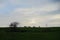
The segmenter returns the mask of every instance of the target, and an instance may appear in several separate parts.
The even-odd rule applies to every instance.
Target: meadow
[[[50,27],[46,28],[36,27],[31,28],[33,27],[21,27],[14,29],[16,30],[15,32],[13,28],[0,28],[0,40],[60,40],[60,27]]]

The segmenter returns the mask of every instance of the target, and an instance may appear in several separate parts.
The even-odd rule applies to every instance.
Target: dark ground
[[[60,27],[56,27],[48,28],[32,28],[28,27],[30,28],[19,28],[15,29],[18,31],[14,31],[10,28],[0,28],[0,40],[60,40]],[[12,30],[12,31],[11,32],[11,30]]]

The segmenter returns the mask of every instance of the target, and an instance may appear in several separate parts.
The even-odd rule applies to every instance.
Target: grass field
[[[56,28],[52,27],[54,28],[17,28],[17,30],[20,30],[20,32],[14,32],[8,31],[10,32],[6,31],[11,29],[7,28],[0,28],[0,40],[60,40],[60,27],[54,27]],[[27,31],[24,32],[25,29]],[[22,33],[21,30],[23,30],[23,31]]]

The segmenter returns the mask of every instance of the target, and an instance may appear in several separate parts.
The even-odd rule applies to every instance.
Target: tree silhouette
[[[8,26],[13,27],[18,27],[16,26],[20,23],[16,22],[13,22]]]
[[[16,28],[17,30],[17,25],[20,23],[17,22],[13,22],[8,26],[12,29],[9,30],[13,31],[17,31]]]

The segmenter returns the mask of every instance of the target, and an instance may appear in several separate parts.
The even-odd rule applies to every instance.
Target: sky
[[[49,27],[56,26],[60,26],[60,6],[59,8],[60,4],[60,0],[0,0],[0,26],[2,27],[6,27],[7,26],[8,27],[11,22],[19,22],[20,23],[19,26],[34,26],[39,27],[37,26],[46,27],[46,23],[48,26]]]

